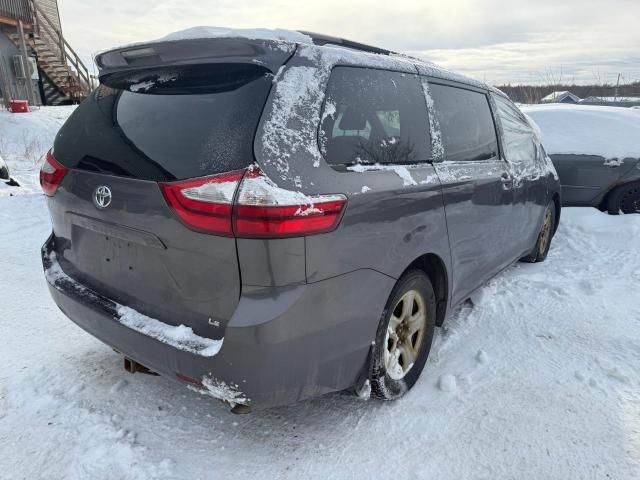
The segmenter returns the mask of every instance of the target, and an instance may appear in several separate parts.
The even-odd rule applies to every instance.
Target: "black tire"
[[[430,351],[435,330],[436,304],[434,289],[428,276],[420,270],[415,269],[407,272],[399,279],[391,293],[382,315],[376,335],[375,344],[372,354],[372,361],[370,381],[372,397],[385,400],[393,400],[401,397],[415,384],[423,369]],[[420,343],[414,360],[404,373],[403,378],[393,378],[385,364],[385,352],[388,348],[387,330],[392,316],[397,317],[394,313],[394,309],[404,304],[398,303],[411,291],[416,295],[421,295],[423,301],[422,305],[415,304],[420,308],[425,307],[426,317],[423,330],[412,335],[421,335]],[[401,340],[396,340],[396,346],[401,345]],[[414,307],[413,299],[410,309],[413,311]],[[403,356],[398,356],[398,364]],[[412,342],[411,338],[404,341]]]
[[[621,212],[625,214],[636,213],[640,213],[640,182],[631,182],[615,188],[608,196],[606,204],[607,211],[611,215],[616,215]]]
[[[531,253],[521,259],[521,261],[529,263],[543,262],[547,257],[550,248],[551,242],[555,232],[556,212],[555,202],[552,200],[547,207],[543,216],[543,222],[534,248]]]

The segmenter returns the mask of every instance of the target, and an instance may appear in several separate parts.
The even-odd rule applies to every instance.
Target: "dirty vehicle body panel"
[[[550,156],[559,175],[562,187],[563,206],[597,206],[601,205],[607,194],[617,186],[631,182],[640,180],[640,160],[636,158],[626,158],[621,161],[609,162],[600,155],[551,154]]]
[[[562,191],[562,201],[564,206],[590,206],[598,208],[606,208],[609,194],[621,186],[640,181],[640,157],[638,153],[638,118],[631,110],[619,107],[539,105],[525,107],[525,111],[537,124],[543,139],[547,138],[546,149],[554,165],[560,180]]]
[[[546,157],[522,171],[510,164],[494,92],[482,84],[407,58],[320,45],[235,39],[208,39],[157,43],[105,54],[99,58],[102,86],[78,108],[56,138],[54,156],[71,169],[49,201],[54,231],[41,252],[51,292],[62,311],[81,327],[130,358],[158,372],[193,384],[195,389],[227,401],[261,407],[283,404],[355,386],[366,374],[368,356],[386,301],[396,281],[409,266],[427,263],[438,271],[439,324],[451,309],[492,276],[533,249],[545,207],[560,190]],[[287,238],[247,238],[240,235],[213,235],[188,229],[171,209],[159,184],[246,168],[255,163],[277,189],[311,196],[339,194],[347,199],[339,225],[331,232]],[[174,148],[158,146],[133,124],[119,124],[119,102],[142,105],[140,97],[161,96],[162,107],[188,115],[178,100],[201,94],[205,117],[207,101],[219,106],[219,98],[251,85],[260,109],[251,128],[252,153],[228,160],[221,136],[185,151],[202,158],[219,155],[215,163],[199,162],[200,171],[192,171],[163,157],[180,154],[180,140]],[[487,126],[488,145],[478,158],[453,157],[441,133],[453,119],[438,119],[431,84],[471,91]],[[182,349],[127,326],[122,317],[122,305],[168,326],[186,325],[201,339],[222,340],[221,350],[212,356]],[[177,125],[155,110],[149,121],[170,137]],[[95,195],[99,186],[109,186],[112,204],[102,209],[96,206]],[[356,95],[339,96],[341,89],[370,92],[357,102]],[[213,86],[206,83],[208,69],[225,80]],[[354,136],[364,150],[351,160],[337,157],[354,154]],[[238,85],[224,76],[228,68],[243,79]],[[255,111],[249,108],[242,118],[253,118]],[[540,142],[531,138],[536,156]]]

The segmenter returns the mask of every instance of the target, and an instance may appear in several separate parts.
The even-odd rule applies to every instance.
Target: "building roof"
[[[568,99],[574,103],[578,103],[581,99],[579,97],[568,91],[555,91],[540,100],[544,103],[560,103]]]

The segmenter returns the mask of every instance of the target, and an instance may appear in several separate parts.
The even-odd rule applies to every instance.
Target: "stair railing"
[[[20,20],[27,24],[31,24],[31,11],[29,5],[29,0],[0,0],[0,16],[17,21]]]
[[[51,45],[55,45],[57,50],[54,52],[58,57],[63,65],[68,67],[67,85],[70,90],[80,90],[77,92],[73,92],[74,96],[78,93],[88,95],[95,86],[95,80],[86,66],[75,51],[63,36],[61,32],[37,3],[35,0],[28,0],[31,8],[34,28],[34,30],[43,40]],[[72,72],[69,64],[74,68]]]

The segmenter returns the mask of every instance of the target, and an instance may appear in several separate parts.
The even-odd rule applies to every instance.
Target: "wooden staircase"
[[[24,35],[24,41],[36,56],[37,63],[42,81],[42,89],[45,95],[45,103],[54,105],[78,103],[89,95],[96,85],[95,79],[64,37],[44,11],[40,8],[35,0],[29,0],[32,19],[31,25],[20,28],[16,28],[14,32],[7,35],[17,47],[21,48],[22,40],[21,36]]]

